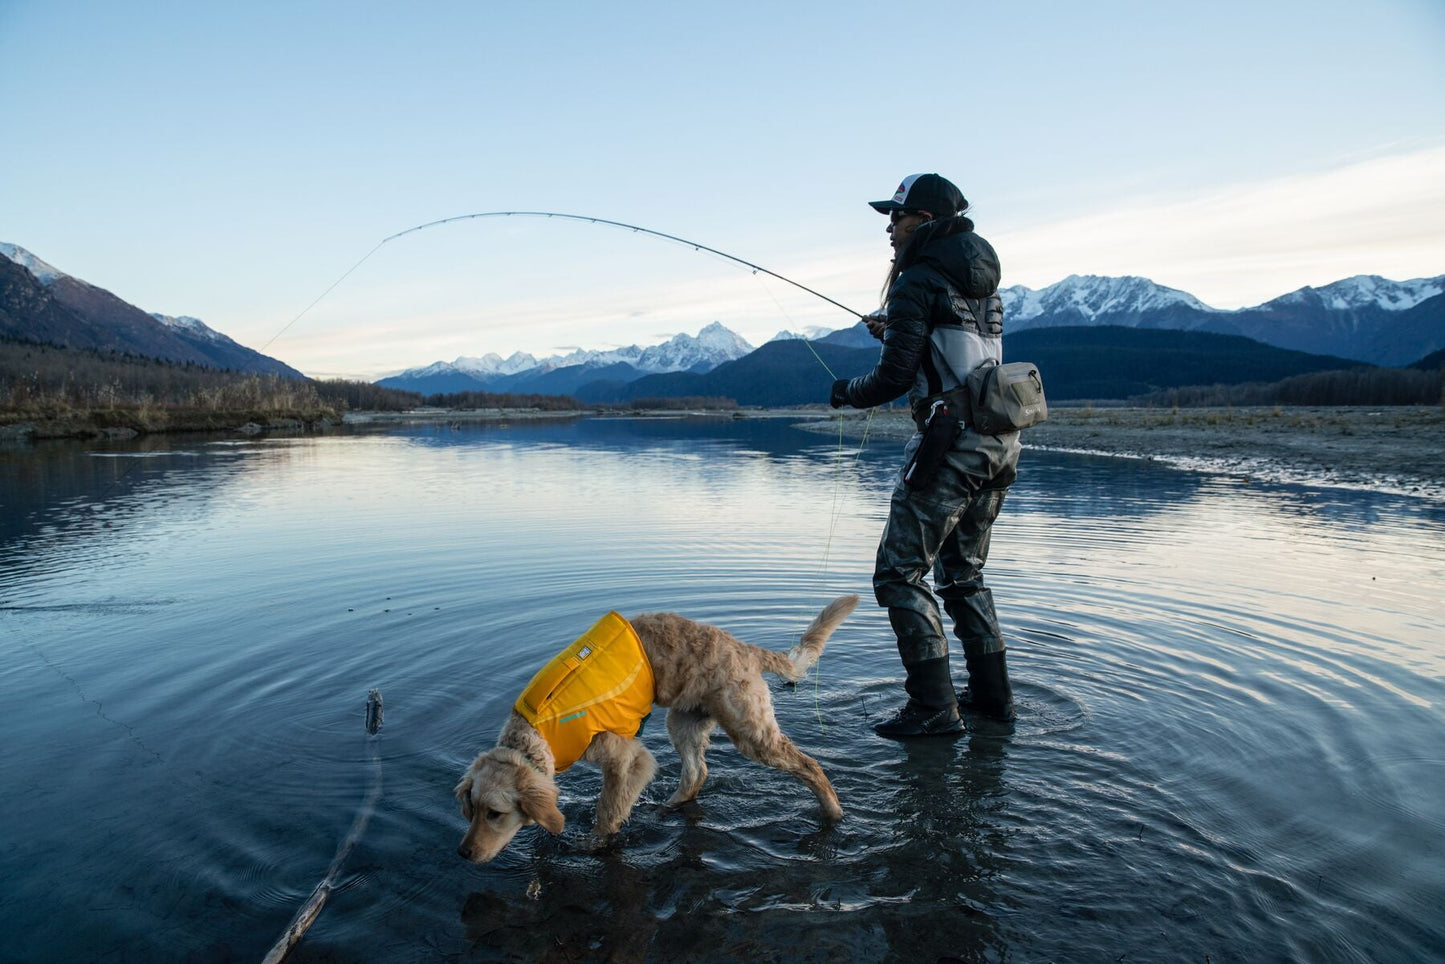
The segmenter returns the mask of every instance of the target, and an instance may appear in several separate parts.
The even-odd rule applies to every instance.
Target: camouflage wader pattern
[[[1017,433],[1001,436],[980,436],[969,427],[962,432],[928,486],[916,492],[898,481],[893,492],[889,515],[878,548],[873,582],[877,603],[887,609],[907,676],[905,687],[910,697],[930,707],[950,706],[955,701],[946,633],[934,594],[941,598],[966,657],[1006,651],[990,593],[983,578],[992,524],[1001,509],[1008,486],[1015,480],[1020,446]],[[915,434],[905,450],[905,462],[922,439]],[[934,589],[924,581],[932,571]]]

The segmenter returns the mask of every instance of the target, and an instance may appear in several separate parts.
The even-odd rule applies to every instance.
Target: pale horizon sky
[[[1445,272],[1445,5],[1433,0],[1153,4],[1141,2],[670,4],[318,3],[189,4],[0,0],[4,182],[0,192],[0,238],[149,311],[191,316],[310,375],[368,378],[459,356],[651,344],[718,320],[757,345],[783,329],[847,326],[853,317],[788,285],[658,239],[578,222],[496,219],[442,225],[386,244],[288,329],[288,324],[383,238],[424,222],[489,210],[550,210],[625,221],[692,239],[768,267],[863,312],[874,308],[888,257],[883,218],[866,207],[909,173],[938,170],[963,188],[980,232],[1000,250],[1005,284],[1042,288],[1072,274],[1141,275],[1230,309],[1362,273],[1403,280]]]

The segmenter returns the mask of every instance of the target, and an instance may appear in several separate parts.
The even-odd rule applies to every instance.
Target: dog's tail
[[[840,597],[829,603],[804,632],[798,644],[786,653],[765,650],[763,669],[774,673],[790,682],[795,682],[802,678],[818,660],[831,634],[858,605],[859,597],[855,594]]]

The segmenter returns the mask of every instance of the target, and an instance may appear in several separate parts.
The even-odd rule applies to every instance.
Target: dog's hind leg
[[[642,791],[653,778],[656,768],[655,759],[642,743],[634,738],[626,738],[604,731],[595,737],[581,758],[599,766],[602,772],[603,782],[597,804],[593,833],[597,839],[609,837],[617,832],[628,817]]]
[[[705,713],[669,708],[666,723],[671,741],[679,753],[681,764],[680,782],[677,790],[667,802],[667,806],[674,807],[696,798],[709,774],[705,756],[716,721]]]
[[[759,678],[755,686],[749,686],[748,700],[741,704],[731,704],[715,708],[719,723],[740,752],[751,759],[791,774],[807,785],[817,798],[827,820],[840,820],[843,815],[836,793],[818,763],[798,748],[778,727],[766,688]]]

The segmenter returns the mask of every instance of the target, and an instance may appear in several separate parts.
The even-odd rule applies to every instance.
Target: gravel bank
[[[1438,407],[1273,407],[1227,409],[1053,408],[1047,422],[1024,431],[1025,448],[1161,460],[1186,468],[1264,480],[1343,486],[1415,495],[1445,501],[1445,411]],[[867,427],[871,437],[903,438],[912,433],[912,423],[902,411],[878,412]],[[868,419],[864,412],[844,415],[844,434],[860,438]],[[836,415],[800,425],[811,430],[837,432]]]

